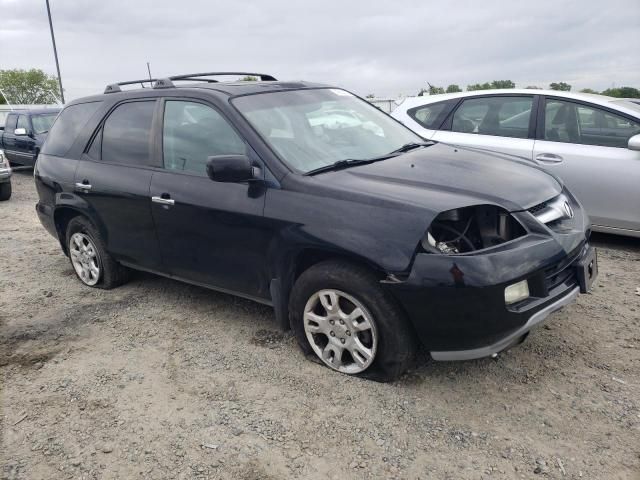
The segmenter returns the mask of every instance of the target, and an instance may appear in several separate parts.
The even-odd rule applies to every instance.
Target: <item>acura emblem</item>
[[[565,201],[563,207],[566,214],[568,218],[573,218],[574,216],[574,212],[571,206],[568,201]]]

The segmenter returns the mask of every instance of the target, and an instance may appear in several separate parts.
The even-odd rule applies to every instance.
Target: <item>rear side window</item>
[[[439,102],[414,108],[407,111],[408,115],[425,128],[430,129],[437,129],[442,122],[446,108],[450,102]]]
[[[517,97],[495,96],[493,97],[473,98],[465,100],[455,112],[452,121],[452,131],[464,133],[470,133],[520,138],[527,138],[533,102],[533,97]]]
[[[102,132],[102,151],[101,158],[104,162],[125,164],[137,166],[151,165],[151,133],[154,110],[156,104],[155,100],[124,103],[118,106],[105,121]]]
[[[43,147],[42,153],[57,156],[64,156],[68,153],[80,132],[100,106],[102,102],[91,102],[80,104],[72,105],[65,108],[56,119]]]

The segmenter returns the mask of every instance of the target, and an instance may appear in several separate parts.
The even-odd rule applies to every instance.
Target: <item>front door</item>
[[[534,141],[532,123],[534,97],[530,95],[493,95],[467,98],[458,106],[444,126],[431,137],[431,139],[455,145],[466,146],[515,155],[525,159],[531,162]]]
[[[593,105],[567,101],[563,99],[546,97],[541,139],[535,141],[534,157],[538,163],[552,173],[560,177],[585,208],[593,224],[621,229],[640,230],[640,152],[628,149],[627,144],[630,137],[640,132],[640,123]]]
[[[152,210],[165,268],[172,276],[261,299],[269,298],[267,270],[265,262],[270,237],[263,218],[265,194],[263,185],[243,183],[221,183],[210,180],[206,173],[207,158],[214,155],[247,154],[249,148],[222,115],[211,106],[193,101],[167,100],[164,107],[163,128],[163,170],[154,172],[151,184]]]
[[[106,119],[77,168],[75,178],[75,191],[92,209],[106,241],[107,250],[119,261],[145,269],[160,270],[161,262],[159,249],[152,217],[149,191],[154,163],[151,134],[156,100],[127,102],[118,105]]]

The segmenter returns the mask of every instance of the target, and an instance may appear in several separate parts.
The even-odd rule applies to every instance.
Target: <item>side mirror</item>
[[[19,136],[26,136],[27,134],[27,132],[25,128],[16,128],[14,131],[14,135]]]
[[[639,134],[632,136],[628,141],[628,149],[638,151],[640,151],[640,134]]]
[[[251,161],[244,155],[221,155],[208,157],[206,170],[210,179],[217,182],[235,183],[256,180],[260,178],[260,169],[252,165]]]

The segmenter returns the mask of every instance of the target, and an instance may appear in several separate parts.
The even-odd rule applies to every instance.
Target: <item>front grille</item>
[[[538,212],[545,209],[547,206],[549,202],[550,201],[545,201],[532,207],[528,209],[529,212],[534,215]]]

